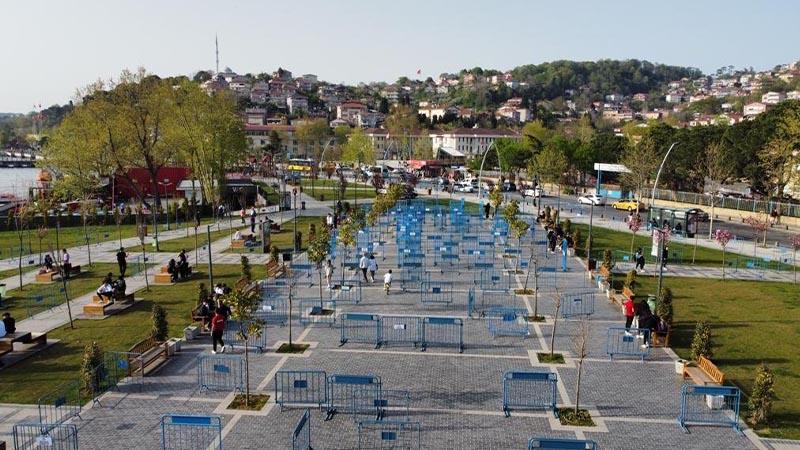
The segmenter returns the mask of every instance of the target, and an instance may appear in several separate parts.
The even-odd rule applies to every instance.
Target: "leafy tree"
[[[672,325],[673,319],[673,294],[671,288],[665,286],[663,287],[657,303],[655,313],[662,319],[669,324]]]
[[[351,132],[345,145],[341,157],[343,162],[354,164],[358,163],[367,164],[374,164],[375,160],[375,152],[371,142],[361,128],[356,128]]]
[[[503,204],[504,198],[499,186],[500,185],[495,185],[489,195],[489,201],[494,209],[494,214],[497,214],[498,208]]]
[[[298,126],[295,133],[298,141],[303,144],[308,155],[313,157],[319,160],[326,141],[331,137],[332,133],[331,129],[326,120],[321,119],[307,122]]]
[[[390,114],[386,118],[385,125],[389,133],[389,137],[396,142],[400,149],[402,154],[407,155],[411,153],[410,144],[410,136],[418,134],[420,127],[419,121],[416,112],[411,109],[411,107],[404,105],[395,105],[391,110]]]
[[[709,239],[713,231],[715,203],[722,184],[728,181],[733,173],[733,169],[727,156],[727,153],[721,143],[716,143],[707,147],[705,155],[703,168],[707,179],[709,183],[708,190],[711,194],[710,201],[711,209],[709,229]]]
[[[630,171],[622,174],[621,178],[623,185],[634,191],[637,199],[642,200],[644,191],[649,181],[654,175],[659,163],[659,159],[653,141],[645,139],[639,145],[628,147],[620,162]],[[638,215],[639,209],[637,204],[637,213]]]
[[[434,153],[431,140],[423,137],[415,140],[413,148],[413,158],[419,160],[430,160],[434,159]]]
[[[102,349],[96,341],[92,341],[91,343],[86,345],[84,349],[82,361],[80,367],[81,391],[85,394],[94,397],[99,393],[102,386],[102,382],[105,375],[103,366],[104,359]]]
[[[776,394],[774,389],[775,379],[772,371],[763,361],[756,370],[756,374],[751,394],[748,400],[749,418],[749,422],[755,426],[761,426],[769,423],[772,413],[772,409]]]
[[[157,342],[163,342],[167,340],[168,334],[168,328],[167,315],[165,310],[160,304],[154,304],[152,308],[152,321],[153,327],[151,331],[151,335]]]
[[[314,238],[309,241],[307,252],[309,261],[313,262],[317,269],[319,277],[319,287],[320,307],[322,307],[323,298],[322,281],[322,265],[330,253],[330,235],[327,227],[321,227],[321,231]]]
[[[501,138],[495,141],[495,146],[499,155],[498,160],[502,172],[509,174],[516,174],[522,169],[526,167],[528,162],[532,156],[531,150],[518,140],[505,138]]]
[[[225,298],[227,304],[231,309],[231,318],[239,323],[239,328],[237,332],[237,338],[245,343],[244,347],[245,361],[245,403],[249,404],[250,400],[249,353],[247,344],[248,340],[255,340],[260,338],[263,332],[264,324],[255,317],[255,312],[261,299],[259,291],[257,287],[253,288],[237,286]]]
[[[700,321],[696,325],[691,346],[691,355],[694,360],[696,360],[701,356],[708,358],[713,357],[713,345],[710,327],[708,323],[704,321]]]

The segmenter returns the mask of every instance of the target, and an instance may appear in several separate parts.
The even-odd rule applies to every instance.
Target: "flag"
[[[421,74],[421,69],[417,69],[416,74],[419,75]]]

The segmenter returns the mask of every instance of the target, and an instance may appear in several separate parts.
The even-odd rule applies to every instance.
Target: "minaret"
[[[215,40],[216,60],[216,74],[220,73],[219,72],[219,54],[218,39],[216,35],[215,36]]]

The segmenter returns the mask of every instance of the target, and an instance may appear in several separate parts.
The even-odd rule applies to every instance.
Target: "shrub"
[[[572,234],[572,224],[570,219],[565,219],[561,222],[562,228],[565,234]]]
[[[309,231],[308,235],[309,241],[311,241],[315,240],[317,232],[315,223],[311,223],[309,226]]]
[[[635,288],[636,280],[636,271],[635,269],[631,269],[631,270],[627,272],[626,277],[624,282],[624,286],[632,290]]]
[[[603,255],[603,259],[602,266],[606,268],[609,272],[613,269],[614,265],[612,257],[612,253],[610,249],[605,249]]]
[[[573,246],[576,250],[583,248],[582,245],[582,236],[581,231],[580,229],[576,229],[573,234]]]
[[[669,324],[672,325],[673,315],[673,293],[669,287],[663,287],[661,293],[659,300],[656,307],[656,314]]]
[[[99,391],[103,375],[103,368],[101,366],[103,362],[103,352],[97,342],[93,341],[91,344],[87,344],[85,348],[80,368],[80,376],[82,383],[82,391],[86,394],[92,396]]]
[[[765,363],[761,363],[757,369],[752,391],[748,402],[750,423],[755,426],[767,424],[769,422],[775,397],[773,373]]]
[[[277,246],[273,245],[270,249],[270,259],[276,263],[280,263],[280,252]]]
[[[153,327],[150,335],[157,341],[161,342],[166,341],[168,334],[168,326],[166,312],[163,307],[157,304],[154,304],[152,310],[152,319]]]
[[[252,280],[252,269],[251,265],[247,256],[242,255],[240,259],[241,275],[241,279],[248,282]]]
[[[701,355],[707,358],[713,357],[713,345],[710,327],[708,323],[704,321],[701,321],[697,323],[691,345],[691,355],[694,360],[698,360]]]

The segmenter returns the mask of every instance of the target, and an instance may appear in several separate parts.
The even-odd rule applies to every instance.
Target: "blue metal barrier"
[[[349,281],[340,285],[338,289],[331,290],[331,299],[334,300],[339,304],[357,304],[361,302],[362,298],[362,285],[360,280]]]
[[[529,441],[528,446],[528,450],[595,450],[598,448],[596,442],[589,440],[557,438],[532,437]]]
[[[450,304],[453,300],[453,283],[446,281],[434,281],[427,279],[421,283],[420,295],[422,304]]]
[[[340,327],[341,331],[340,346],[348,342],[357,343],[365,343],[374,345],[377,349],[381,342],[381,333],[380,319],[379,315],[360,313],[345,313],[340,316]]]
[[[275,376],[275,401],[282,410],[284,406],[308,406],[313,405],[320,408],[327,403],[327,376],[325,371],[313,370],[278,370]]]
[[[299,301],[300,323],[305,325],[312,324],[327,324],[332,327],[335,323],[336,315],[336,301],[323,301],[321,302],[317,299],[304,299]]]
[[[519,308],[514,308],[501,307],[497,308],[491,308],[486,311],[486,319],[488,331],[492,337],[503,336],[519,336],[526,337],[530,334],[526,317],[526,310]]]
[[[582,292],[566,292],[562,294],[561,311],[562,318],[567,318],[584,316],[588,316],[594,313],[595,307],[595,293],[592,291],[586,291]]]
[[[359,422],[358,427],[358,450],[389,449],[417,450],[421,449],[421,427],[419,423],[415,422],[393,421],[371,421],[367,422]]]
[[[292,435],[292,450],[311,450],[311,418],[310,411],[306,410],[296,425]]]
[[[643,362],[650,352],[650,347],[647,345],[650,341],[650,329],[633,328],[627,329],[623,327],[610,327],[607,332],[606,351],[612,360],[615,356],[624,356],[640,358]]]
[[[281,325],[284,326],[289,319],[288,297],[277,297],[262,298],[257,309],[254,313],[255,317],[267,324]]]
[[[394,344],[401,344],[412,345],[415,347],[422,342],[422,317],[383,315],[382,315],[379,319],[379,335],[380,345],[387,347]]]
[[[380,398],[377,403],[379,415],[379,420],[393,420],[410,421],[410,410],[411,396],[409,392],[405,390],[390,390],[382,389],[380,393]]]
[[[242,357],[237,355],[200,355],[198,358],[198,382],[200,389],[230,391],[237,390],[242,391],[244,386],[243,367],[244,362]]]
[[[334,374],[327,377],[327,385],[328,399],[326,420],[331,420],[336,413],[351,414],[356,421],[360,415],[372,415],[377,419],[380,413],[379,408],[381,387],[381,381],[379,377],[372,375],[352,375]]]
[[[260,336],[248,335],[248,328],[249,326],[247,322],[243,323],[238,321],[230,320],[226,322],[223,337],[225,344],[230,346],[232,349],[238,346],[256,350],[261,354],[267,346],[267,329],[263,326],[260,327]],[[246,339],[241,338],[240,331],[248,338]]]
[[[728,386],[716,386],[684,385],[681,390],[681,406],[678,421],[679,426],[687,433],[689,432],[687,426],[692,424],[729,426],[741,434],[739,419],[741,392],[738,387]]]
[[[221,421],[220,417],[214,416],[172,415],[163,415],[161,419],[161,450],[209,449],[222,449]]]
[[[78,432],[75,425],[57,424],[25,423],[21,423],[13,426],[12,433],[14,450],[32,450],[36,449],[61,450],[78,450]]]
[[[81,384],[79,380],[61,385],[52,392],[38,399],[38,408],[39,422],[43,424],[59,425],[74,417],[80,417],[83,403],[81,392]]]
[[[486,311],[492,308],[518,308],[516,297],[511,291],[504,289],[482,289],[479,295],[468,298],[467,311],[468,316],[472,317],[476,313],[480,313],[484,315]],[[469,291],[474,293],[474,290]]]
[[[464,348],[463,330],[464,324],[462,318],[442,317],[424,317],[422,325],[422,351],[424,351],[430,346],[450,346],[458,348],[459,352],[463,352]]]
[[[510,416],[511,410],[528,409],[542,409],[552,411],[556,416],[557,386],[557,374],[549,371],[523,370],[506,371],[503,376],[503,410],[506,416]]]

